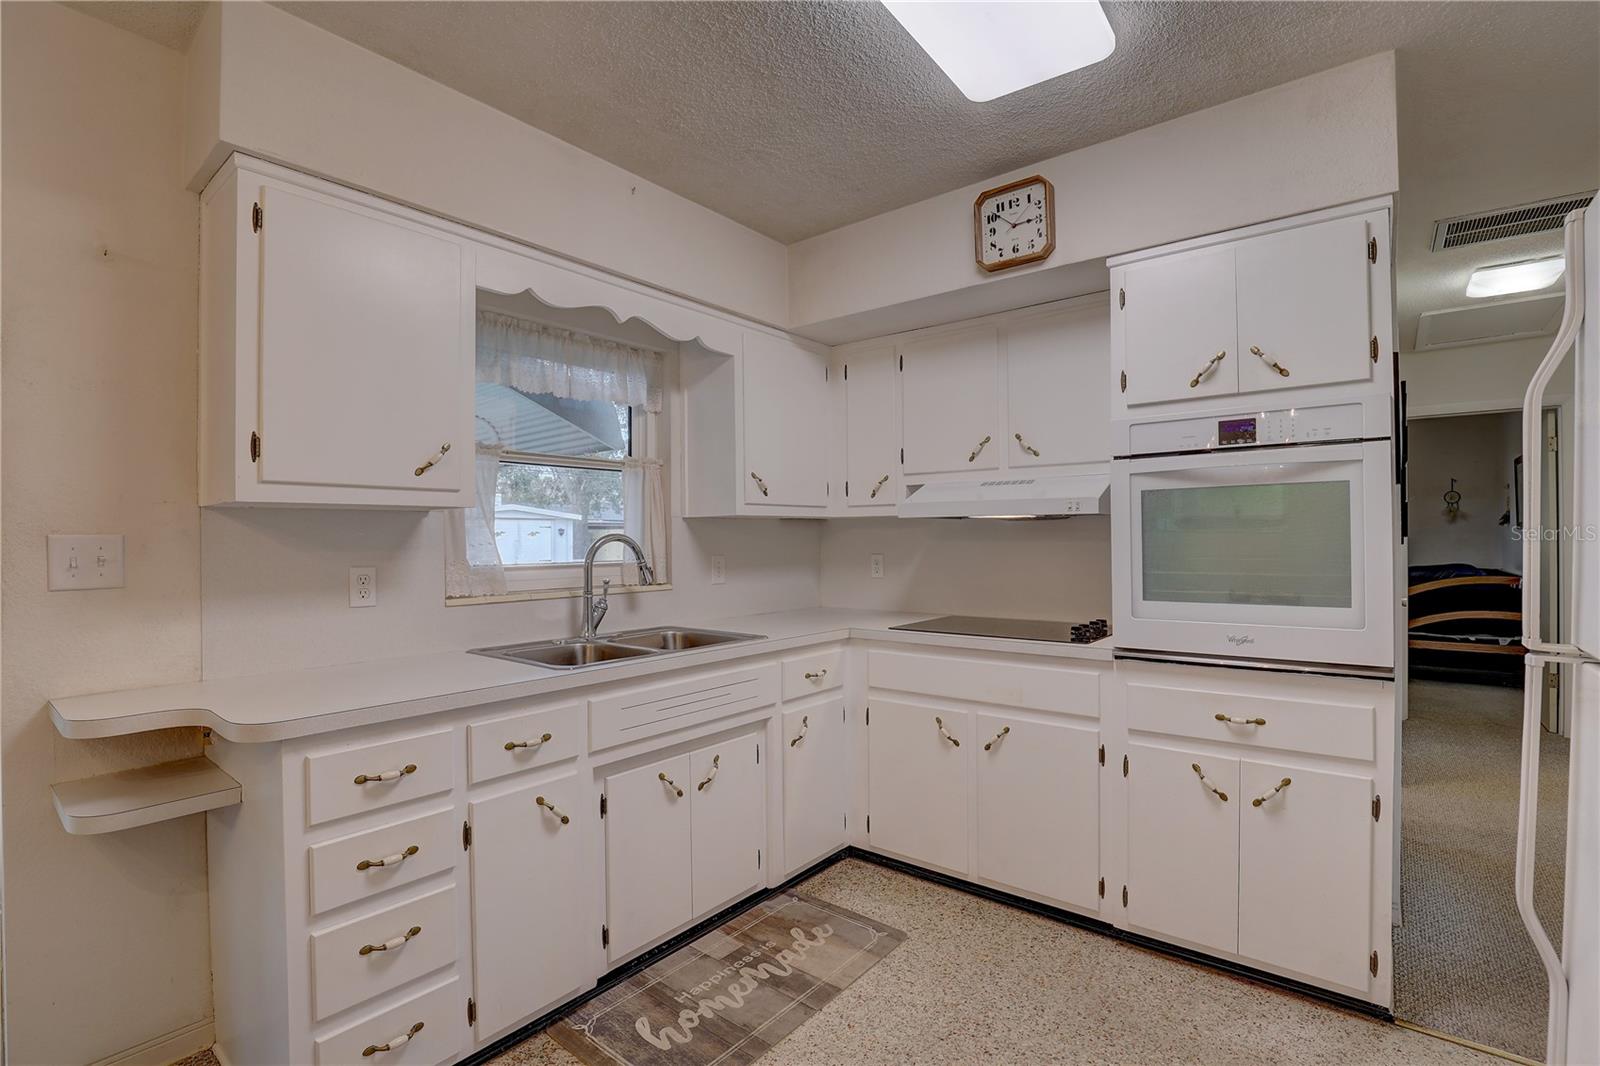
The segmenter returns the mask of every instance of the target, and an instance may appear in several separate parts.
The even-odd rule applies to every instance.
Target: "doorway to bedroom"
[[[1518,914],[1513,891],[1523,706],[1522,531],[1527,524],[1560,528],[1558,409],[1545,412],[1545,454],[1525,460],[1519,410],[1410,419],[1407,425],[1407,701],[1400,748],[1402,773],[1400,893],[1396,933],[1395,1017],[1458,1040],[1537,1061],[1545,1057],[1546,975]],[[1559,689],[1544,692],[1535,907],[1557,944],[1562,920],[1567,762]],[[1547,633],[1558,632],[1563,609],[1562,561],[1553,546],[1546,549],[1544,600]],[[1519,511],[1523,477],[1543,477],[1546,513],[1532,522]]]

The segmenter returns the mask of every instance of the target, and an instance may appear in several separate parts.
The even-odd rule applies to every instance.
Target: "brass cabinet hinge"
[[[1129,757],[1125,754],[1122,764],[1122,771],[1125,778],[1129,776],[1130,765],[1129,761]]]
[[[469,997],[467,1001],[467,1022],[469,1026],[475,1025],[477,1014],[477,1010],[474,998]]]
[[[462,834],[463,850],[469,850],[472,844],[472,828],[469,822],[464,821]]]
[[[849,495],[849,484],[848,480],[845,480],[844,485],[844,494],[847,499]]]
[[[904,369],[904,357],[902,353],[898,357],[898,368],[901,373]]]
[[[1376,263],[1377,259],[1377,242],[1375,238],[1370,238],[1367,247],[1367,257],[1370,263]]]
[[[758,848],[757,853],[757,861],[758,871],[762,866],[762,853],[760,848]]]
[[[1105,895],[1105,891],[1106,883],[1103,877],[1098,880],[1098,896],[1103,899]]]
[[[871,829],[871,818],[869,812],[866,816],[866,830],[868,835],[870,835]]]
[[[1369,959],[1369,969],[1372,976],[1375,977],[1378,975],[1379,967],[1379,957],[1377,951],[1375,950],[1371,952]]]
[[[1121,392],[1125,393],[1127,389],[1128,380],[1126,371],[1122,371],[1120,375],[1120,386]]]
[[[603,948],[609,947],[609,931],[608,926],[603,924],[601,939]]]
[[[1129,892],[1128,887],[1125,883],[1122,887],[1122,891],[1121,895],[1123,908],[1126,908],[1129,903]]]
[[[1125,289],[1119,288],[1119,309],[1125,308],[1126,304],[1126,298]]]
[[[1378,340],[1375,335],[1371,337],[1370,346],[1370,357],[1372,362],[1376,363],[1379,357],[1378,348]]]
[[[1104,766],[1106,761],[1106,750],[1103,744],[1098,747],[1098,762],[1100,766]]]
[[[602,794],[600,797],[600,818],[604,819],[606,816],[608,808],[608,802],[606,794]]]
[[[249,452],[251,461],[255,462],[259,461],[261,454],[261,440],[258,432],[252,432],[250,436],[249,445]]]
[[[1380,820],[1382,807],[1381,795],[1375,795],[1372,800],[1371,805],[1371,814],[1374,821]]]
[[[755,750],[756,760],[755,758],[756,765],[760,765],[760,747],[759,742],[756,746]]]
[[[252,205],[251,214],[251,223],[253,232],[258,232],[262,229],[263,223],[263,211],[261,203],[257,202]]]
[[[848,363],[843,364],[843,380],[848,381]]]

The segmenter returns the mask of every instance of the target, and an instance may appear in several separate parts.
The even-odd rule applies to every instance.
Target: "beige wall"
[[[1521,452],[1519,414],[1502,413],[1419,419],[1410,426],[1409,469],[1410,522],[1409,563],[1419,565],[1460,562],[1482,567],[1521,571],[1520,543],[1512,539],[1512,526],[1498,524],[1502,515],[1512,507],[1513,461]],[[1451,487],[1451,478],[1461,496],[1459,509],[1452,518],[1442,497]]]
[[[204,826],[199,816],[105,837],[69,837],[51,810],[49,783],[199,752],[198,735],[187,730],[107,742],[67,742],[56,735],[43,706],[49,696],[193,679],[200,671],[199,522],[195,505],[197,204],[178,176],[182,65],[179,55],[56,4],[3,5],[3,331],[3,639],[6,667],[0,701],[3,754],[6,1041],[12,1064],[86,1063],[198,1023],[192,1046],[203,1046],[210,1009]],[[48,532],[122,532],[128,537],[126,589],[47,593],[44,538]]]
[[[1401,352],[1400,373],[1407,386],[1408,412],[1414,417],[1498,410],[1520,410],[1529,380],[1552,344],[1550,336],[1418,352]],[[1548,393],[1553,399],[1572,395],[1572,367],[1570,359],[1556,372]]]

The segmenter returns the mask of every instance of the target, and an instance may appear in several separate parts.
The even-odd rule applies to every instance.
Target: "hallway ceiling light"
[[[1472,272],[1466,290],[1466,296],[1477,298],[1499,296],[1543,289],[1557,282],[1564,274],[1564,256],[1480,268]]]
[[[1107,59],[1115,49],[1115,36],[1097,0],[1044,0],[1040,2],[941,2],[937,0],[884,0],[884,5],[969,100],[982,103]]]

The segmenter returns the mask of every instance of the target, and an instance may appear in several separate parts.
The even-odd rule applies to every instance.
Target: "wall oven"
[[[1119,651],[1321,667],[1359,667],[1392,671],[1395,662],[1394,475],[1387,403],[1376,401],[1126,422],[1116,426],[1118,457],[1112,462],[1113,631]]]

